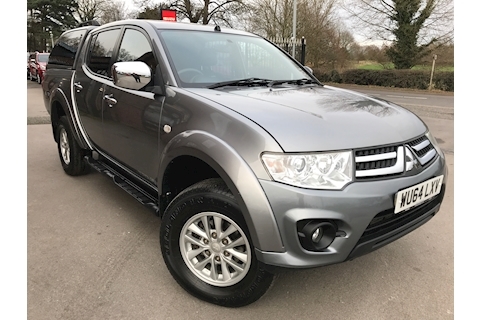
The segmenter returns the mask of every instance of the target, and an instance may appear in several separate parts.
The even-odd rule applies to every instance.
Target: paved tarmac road
[[[39,85],[28,82],[28,100],[27,141],[28,243],[28,319],[36,320],[71,319],[330,319],[369,319],[454,319],[454,302],[453,197],[454,191],[453,120],[422,116],[446,151],[449,176],[445,201],[439,213],[425,225],[395,242],[370,254],[346,263],[308,270],[282,271],[270,291],[258,302],[240,309],[227,309],[209,304],[192,297],[180,288],[169,274],[160,254],[158,235],[160,220],[105,177],[93,172],[85,176],[75,178],[65,175],[60,164],[49,124],[42,124],[45,114]]]

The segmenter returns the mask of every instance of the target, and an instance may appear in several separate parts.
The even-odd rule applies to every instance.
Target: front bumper
[[[444,158],[438,155],[436,160],[422,172],[414,176],[394,178],[385,180],[354,182],[341,191],[322,191],[298,188],[272,181],[260,180],[261,184],[272,207],[286,252],[268,252],[256,250],[257,259],[269,265],[293,268],[305,268],[322,266],[346,261],[370,252],[379,248],[397,239],[421,226],[438,212],[444,195],[447,179],[447,171]],[[308,251],[301,246],[297,232],[297,221],[312,219],[327,219],[335,222],[339,230],[335,239],[329,247],[320,252]],[[398,191],[440,175],[444,175],[441,193],[414,208],[394,215],[394,196]]]

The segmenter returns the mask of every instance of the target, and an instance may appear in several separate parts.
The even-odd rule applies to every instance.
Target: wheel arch
[[[176,160],[183,159],[192,159],[199,169],[205,168],[210,171],[206,178],[219,177],[224,181],[234,196],[238,203],[255,247],[263,251],[284,252],[284,247],[274,215],[267,198],[253,170],[233,148],[218,138],[206,132],[200,131],[189,131],[176,136],[168,143],[162,154],[159,168],[158,187],[162,213],[168,203],[173,199],[174,195],[169,198],[167,194],[171,192],[168,182],[178,171],[170,171]]]
[[[61,88],[57,88],[52,91],[50,101],[50,115],[52,128],[52,132],[55,140],[57,143],[56,131],[59,123],[59,119],[63,116],[67,117],[69,124],[73,130],[74,134],[73,135],[75,139],[79,145],[82,149],[89,149],[86,143],[81,137],[78,126],[74,121],[74,116],[72,112],[72,108],[64,92]]]

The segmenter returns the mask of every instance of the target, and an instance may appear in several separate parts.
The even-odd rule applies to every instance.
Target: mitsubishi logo
[[[415,168],[416,169],[422,168],[414,153],[411,149],[410,146],[406,145],[405,148],[405,156],[406,170],[407,172],[410,171]]]

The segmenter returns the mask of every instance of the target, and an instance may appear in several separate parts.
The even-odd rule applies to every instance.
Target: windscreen
[[[255,78],[271,80],[281,80],[310,79],[312,78],[297,65],[283,52],[267,41],[258,37],[217,32],[209,32],[185,30],[159,30],[159,34],[164,44],[169,59],[180,84],[186,87],[206,87],[216,83],[251,78]]]

